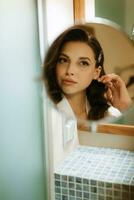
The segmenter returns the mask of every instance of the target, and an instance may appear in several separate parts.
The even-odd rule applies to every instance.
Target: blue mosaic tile
[[[80,146],[68,156],[65,159],[61,164],[55,171],[54,175],[55,183],[55,199],[58,200],[118,200],[134,200],[134,152],[125,150],[117,149],[106,148],[94,147],[88,147]]]

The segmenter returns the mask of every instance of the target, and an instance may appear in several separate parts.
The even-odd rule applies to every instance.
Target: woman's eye
[[[86,61],[82,61],[81,60],[80,65],[85,67],[90,65],[91,64]]]
[[[65,63],[67,62],[67,59],[62,57],[61,56],[58,60],[58,63],[62,63],[60,64]]]

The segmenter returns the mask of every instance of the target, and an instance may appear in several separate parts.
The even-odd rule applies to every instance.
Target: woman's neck
[[[66,97],[73,111],[77,118],[86,119],[87,119],[86,104],[86,94],[84,93],[85,94],[70,95],[66,95]]]

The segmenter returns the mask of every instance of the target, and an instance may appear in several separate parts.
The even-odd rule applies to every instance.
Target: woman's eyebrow
[[[89,60],[87,61],[92,62],[92,61],[89,57],[85,57],[83,56],[78,58],[81,60],[84,60],[82,59],[87,60]],[[69,59],[70,59],[69,56],[64,53],[60,53],[60,56],[63,56]]]
[[[63,53],[60,53],[60,56],[65,56],[63,57],[69,58],[69,56]]]
[[[89,62],[93,61],[88,57],[81,57],[78,59],[85,59],[91,61]]]

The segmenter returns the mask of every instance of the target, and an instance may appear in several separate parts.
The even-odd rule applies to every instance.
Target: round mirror
[[[94,36],[96,37],[100,44],[104,52],[104,68],[106,72],[106,74],[109,73],[115,73],[119,75],[124,80],[130,95],[133,100],[134,96],[134,44],[132,40],[128,37],[126,33],[124,33],[118,25],[108,20],[105,20],[98,18],[96,20],[89,23],[86,23],[87,27]],[[62,97],[57,95],[59,91],[62,92],[62,86],[61,88],[56,86],[56,90],[51,91],[52,88],[54,84],[60,84],[60,80],[53,80],[55,73],[57,63],[56,65],[55,63],[55,68],[53,72],[54,72],[51,76],[48,69],[46,73],[50,75],[51,82],[49,86],[49,92],[51,92],[51,96],[56,97],[58,101],[58,103],[55,102],[55,105],[68,116],[76,116],[71,108],[71,105],[69,105],[69,101],[63,102],[61,101]],[[62,52],[61,54],[61,49],[55,48],[56,47],[54,43],[49,54],[47,64],[50,65],[50,59],[54,57],[56,58],[56,53],[57,55],[60,51],[61,56],[57,56],[58,60],[54,61],[56,64],[56,62],[62,64],[60,63],[68,62],[69,58],[68,57],[64,52],[64,44],[63,47]],[[125,122],[125,120],[123,121],[119,119],[119,121],[117,118],[116,122],[121,123]],[[70,80],[64,80],[67,84],[72,84],[72,82],[70,83]],[[86,64],[85,60],[84,59],[84,63],[82,59],[82,64]],[[67,52],[68,50],[67,45],[65,43],[66,49]],[[62,69],[59,67],[60,72],[61,72],[63,68]],[[115,120],[111,120],[111,122],[115,122]],[[73,49],[74,43],[73,45],[71,44]],[[52,65],[50,68],[54,68]],[[134,124],[132,120],[131,124]],[[66,37],[66,41],[68,41],[67,39]],[[77,49],[76,47],[77,45],[74,47]],[[130,112],[130,108],[129,110],[129,114]],[[52,53],[53,51],[54,55]],[[91,59],[90,62],[92,62]],[[49,77],[46,78],[49,79]],[[77,99],[76,102],[77,104]]]

